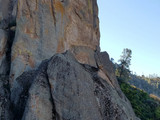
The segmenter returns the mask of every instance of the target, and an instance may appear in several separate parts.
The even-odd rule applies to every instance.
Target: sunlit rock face
[[[90,56],[93,56],[93,51],[99,49],[99,31],[98,10],[96,0],[19,0],[18,3],[17,19],[16,20],[17,24],[16,29],[16,33],[12,49],[12,53],[11,76],[14,79],[25,71],[36,68],[42,60],[46,59],[50,57],[56,53],[60,53],[64,52],[69,49],[75,53],[76,51],[76,55],[75,55],[79,62],[84,63],[90,64],[95,66],[95,63],[92,59],[92,63],[90,60]],[[79,49],[82,46],[83,50]]]

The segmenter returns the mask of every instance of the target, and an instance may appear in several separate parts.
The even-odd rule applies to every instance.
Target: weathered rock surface
[[[8,82],[9,80],[10,79],[4,76],[0,75],[0,120],[12,120],[12,119],[11,104],[10,99],[9,84]]]
[[[67,50],[77,46],[87,47],[91,49],[92,51],[96,50],[99,46],[99,37],[98,10],[96,0],[39,0],[18,0],[17,22],[16,33],[15,38],[12,49],[12,56],[11,75],[13,80],[25,71],[38,67],[41,61],[52,56],[56,53],[61,53]],[[90,63],[94,65],[95,64],[85,60],[86,63]],[[78,50],[80,53],[81,54],[81,50]],[[80,62],[82,61],[80,57]],[[85,56],[80,56],[83,57]]]
[[[13,86],[11,90],[11,94],[10,99],[12,103],[12,106],[14,117],[15,120],[20,120],[21,116],[22,117],[25,107],[28,97],[28,92],[33,82],[35,76],[37,72],[38,71],[28,71],[30,72],[25,72],[20,76],[16,79],[16,81]]]
[[[11,29],[6,30],[0,29],[0,75],[8,75],[10,71],[11,57],[11,48],[14,36],[15,30],[11,30]]]
[[[0,29],[8,29],[8,27],[15,25],[16,15],[17,0],[0,0]]]
[[[113,66],[106,52],[100,54],[99,41],[99,30],[98,9],[96,0],[4,0],[0,0],[0,120],[138,120],[134,113],[129,101],[122,92],[115,77]]]
[[[15,26],[16,10],[16,4],[17,0],[0,0],[0,75],[8,75],[10,71],[10,65],[11,61],[10,63],[11,55],[11,48],[14,37],[15,27],[12,26]]]
[[[101,114],[100,113],[98,104],[97,100],[94,95],[94,81],[93,83],[92,77],[89,72],[85,71],[84,67],[81,65],[76,61],[75,60],[71,54],[67,53],[65,54],[60,54],[53,56],[53,57],[49,63],[47,71],[49,82],[51,86],[51,91],[55,105],[55,108],[60,120],[66,119],[75,120],[97,120],[97,119],[101,120],[102,118]],[[88,114],[92,114],[89,117]]]
[[[138,120],[135,115],[133,111],[129,102],[121,91],[121,97],[115,88],[109,80],[107,75],[105,79],[99,76],[100,69],[86,64],[80,64],[74,57],[71,52],[67,52],[63,54],[58,54],[54,55],[51,59],[44,62],[41,65],[36,71],[27,72],[23,74],[18,78],[16,80],[17,86],[11,90],[11,98],[14,105],[13,110],[19,111],[16,115],[14,112],[14,119],[19,120],[36,120],[34,119],[43,120],[103,120]]]
[[[6,55],[7,49],[8,34],[7,32],[1,29],[0,30],[0,74],[6,74],[8,70],[7,61]]]

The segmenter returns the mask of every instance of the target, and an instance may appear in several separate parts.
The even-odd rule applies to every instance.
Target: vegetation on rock
[[[136,115],[143,120],[159,120],[160,118],[160,101],[158,101],[150,97],[148,93],[144,92],[144,91],[139,89],[124,82],[120,82],[120,86],[122,90],[126,96],[130,101]]]
[[[136,87],[141,89],[145,91],[149,94],[152,94],[158,97],[160,97],[160,78],[157,76],[152,75],[152,77],[150,74],[150,77],[147,77],[143,75],[141,76],[131,74],[130,77],[129,83],[132,85],[136,86]]]
[[[132,75],[134,74],[130,73],[129,67],[131,60],[131,56],[132,52],[131,50],[126,48],[126,49],[123,50],[121,57],[119,61],[120,62],[119,64],[115,63],[115,73],[119,83],[121,89],[129,100],[133,108],[136,115],[142,120],[160,120],[160,99],[156,96],[159,96],[160,92],[159,86],[160,80],[160,78],[154,76],[146,77],[144,75],[142,76]],[[111,61],[113,61],[112,59]]]

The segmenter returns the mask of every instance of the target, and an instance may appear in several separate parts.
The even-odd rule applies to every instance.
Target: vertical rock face
[[[14,79],[25,71],[35,68],[39,65],[41,61],[52,56],[52,55],[56,53],[60,53],[64,52],[69,49],[73,49],[74,52],[78,47],[85,47],[91,51],[96,50],[99,46],[99,33],[98,14],[98,10],[96,0],[37,0],[22,0],[24,1],[18,0],[17,22],[16,33],[15,38],[12,49],[12,56],[11,75]],[[91,52],[87,54],[87,51],[80,51],[78,48],[77,53],[77,58],[80,62],[85,63],[90,63],[95,66],[95,62],[92,63],[87,60],[82,59],[79,57],[88,57]]]
[[[100,53],[99,40],[100,35],[99,30],[98,9],[96,0],[4,0],[0,0],[0,119],[3,120],[138,120],[133,111],[129,101],[122,92],[115,77],[112,63],[109,59],[109,56],[106,52]]]

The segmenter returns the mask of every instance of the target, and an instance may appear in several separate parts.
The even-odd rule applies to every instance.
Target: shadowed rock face
[[[14,25],[15,23],[15,22],[16,18],[15,20],[16,14],[16,8],[17,4],[16,6],[17,0],[0,0],[0,29],[8,29],[8,27]]]
[[[8,69],[7,66],[8,68],[7,63],[6,53],[7,51],[7,47],[8,33],[5,31],[1,29],[0,30],[0,74],[6,74]]]
[[[4,0],[0,0],[0,120],[138,120],[133,111],[129,101],[122,92],[115,77],[112,63],[109,59],[109,55],[105,52],[101,53],[99,46],[99,30],[98,9],[96,0]]]

